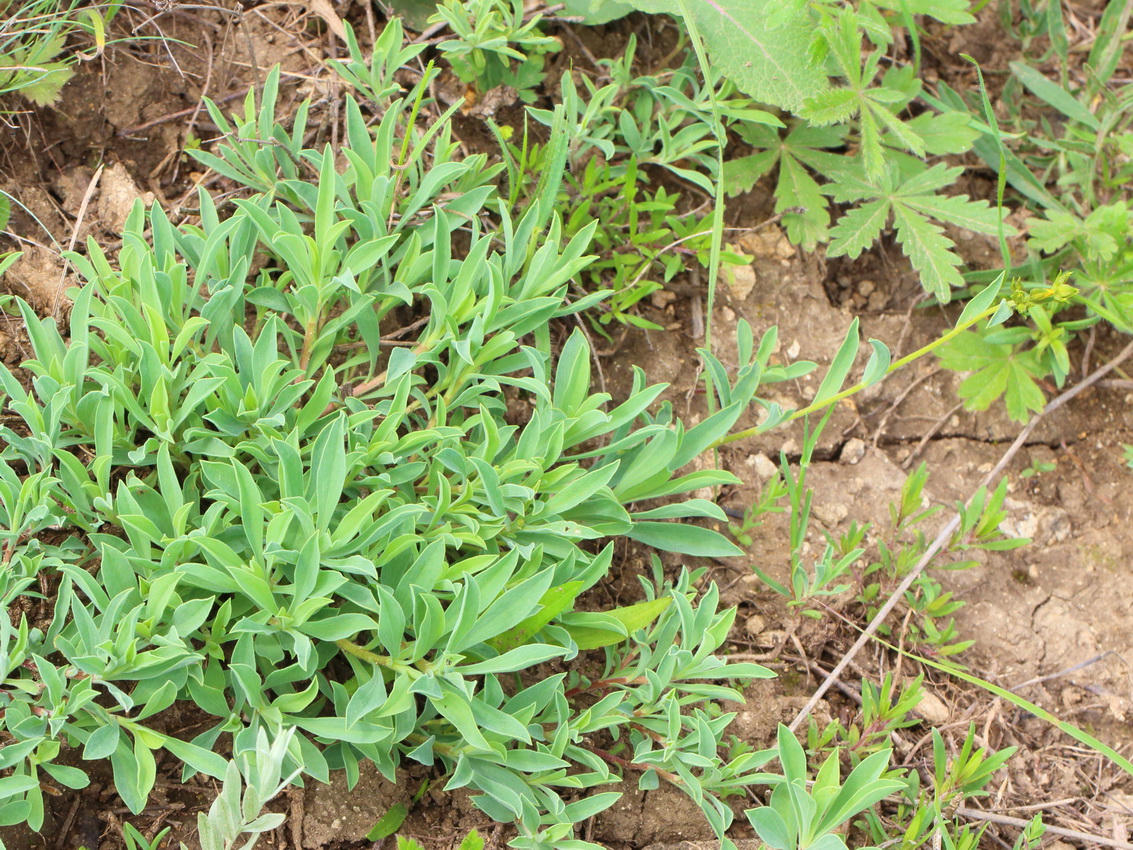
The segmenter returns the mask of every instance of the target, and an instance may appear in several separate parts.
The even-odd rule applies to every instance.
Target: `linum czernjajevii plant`
[[[1017,747],[1007,747],[993,753],[982,747],[976,747],[975,727],[972,723],[957,753],[949,754],[942,737],[936,729],[931,730],[932,742],[931,787],[920,788],[920,774],[911,770],[909,780],[901,790],[903,799],[892,818],[883,818],[874,812],[866,812],[860,825],[876,844],[898,843],[903,847],[921,847],[930,844],[962,850],[978,850],[986,823],[976,828],[953,814],[968,798],[988,795],[984,790],[997,770],[1016,752]],[[1022,832],[1014,847],[1020,850],[1031,847],[1043,831],[1041,819],[1035,818]]]
[[[791,558],[787,584],[781,583],[754,564],[752,569],[767,586],[788,600],[788,606],[815,620],[824,616],[815,604],[821,597],[830,600],[848,592],[857,578],[857,602],[863,605],[866,621],[873,619],[879,603],[908,574],[929,546],[920,525],[938,510],[921,506],[928,469],[922,464],[905,482],[899,502],[890,506],[892,527],[887,536],[875,532],[876,556],[856,572],[868,547],[863,544],[871,526],[852,522],[849,530],[838,538],[824,532],[827,541],[809,568],[804,561],[814,490],[806,486],[806,478],[821,430],[826,422],[825,417],[816,428],[805,428],[797,472],[783,455],[779,474],[769,483],[768,494],[745,519],[750,524],[761,513],[785,511],[788,515]],[[953,599],[927,570],[921,573],[904,598],[912,610],[902,642],[918,651],[936,657],[957,654],[970,646],[972,641],[955,642],[954,621],[949,617],[964,604]],[[993,492],[977,491],[969,504],[959,504],[960,526],[931,565],[936,570],[961,570],[976,566],[975,560],[948,560],[953,554],[975,550],[1000,551],[1027,545],[1029,539],[1005,537],[998,529],[1005,517],[1002,507],[1007,494],[1005,477]],[[882,624],[877,631],[884,636],[890,635],[889,626]],[[743,527],[732,527],[733,534],[743,533]]]
[[[728,472],[678,472],[727,433],[764,384],[796,372],[769,364],[775,337],[738,329],[739,369],[732,373],[705,351],[705,365],[715,376],[718,413],[686,429],[639,369],[624,403],[590,390],[590,351],[577,330],[552,358],[548,324],[602,298],[566,299],[568,283],[586,266],[590,228],[565,241],[553,205],[568,149],[561,118],[555,123],[545,191],[516,219],[496,193],[482,155],[459,160],[446,115],[427,128],[415,125],[429,73],[404,98],[386,89],[372,129],[361,104],[347,97],[343,165],[274,121],[278,68],[233,123],[212,164],[251,188],[226,219],[202,190],[199,225],[174,226],[159,207],[132,209],[115,263],[92,240],[87,255],[68,255],[86,284],[72,293],[68,335],[19,301],[30,340],[30,389],[0,367],[6,418],[0,429],[0,600],[10,611],[49,606],[50,618],[0,618],[1,822],[41,828],[44,782],[83,788],[86,770],[58,758],[67,747],[87,762],[109,761],[116,789],[132,812],[142,811],[156,780],[158,749],[182,763],[182,775],[229,776],[229,762],[214,749],[224,734],[238,760],[296,728],[280,770],[324,781],[337,769],[353,784],[365,759],[391,779],[405,760],[433,767],[451,789],[468,788],[489,817],[518,824],[517,848],[583,847],[574,826],[614,803],[615,768],[636,774],[643,789],[665,780],[691,795],[722,838],[733,816],[719,796],[777,777],[759,771],[777,751],[720,756],[719,742],[731,718],[715,701],[740,699],[739,685],[771,672],[716,656],[734,618],[701,570],[642,578],[643,602],[610,611],[576,611],[582,594],[609,574],[616,537],[698,557],[739,553],[722,535],[687,519],[726,520],[714,502],[695,498],[638,511],[633,505],[736,481]],[[178,701],[192,702],[211,719],[189,740],[157,716]],[[552,672],[544,662],[574,660],[585,650],[604,651],[594,674]],[[371,90],[388,75],[355,68]],[[398,62],[400,41],[373,62]]]

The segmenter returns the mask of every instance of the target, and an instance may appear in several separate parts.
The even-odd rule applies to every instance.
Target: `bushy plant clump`
[[[297,729],[280,769],[324,780],[337,768],[354,781],[368,758],[389,778],[406,761],[433,767],[496,820],[518,822],[521,847],[573,846],[573,825],[612,804],[616,793],[585,793],[618,778],[610,766],[629,767],[647,788],[664,778],[692,794],[721,835],[732,813],[716,796],[755,779],[775,751],[721,758],[716,750],[729,719],[713,701],[740,697],[734,685],[770,672],[716,657],[733,618],[696,572],[642,580],[643,603],[603,613],[579,611],[578,597],[609,574],[616,536],[697,556],[738,552],[717,532],[682,520],[725,515],[704,498],[638,510],[632,506],[735,480],[721,471],[678,472],[731,427],[761,384],[789,373],[768,363],[774,340],[741,332],[742,368],[730,379],[714,357],[720,412],[687,430],[640,373],[623,404],[590,391],[589,347],[577,331],[552,358],[548,323],[602,298],[567,301],[567,282],[589,263],[587,228],[565,243],[552,205],[566,153],[563,140],[545,178],[551,190],[515,216],[498,198],[484,156],[459,159],[445,118],[423,130],[414,124],[422,90],[400,98],[388,75],[405,60],[398,30],[389,29],[364,80],[377,116],[372,129],[356,101],[346,100],[347,144],[341,155],[302,148],[304,108],[290,133],[273,120],[278,74],[271,75],[258,108],[251,96],[215,166],[258,190],[225,219],[202,191],[199,224],[174,227],[160,208],[134,207],[115,263],[94,243],[70,258],[86,282],[73,295],[67,333],[18,302],[31,339],[30,387],[0,368],[7,417],[0,429],[0,598],[13,615],[0,621],[0,799],[3,823],[43,823],[43,779],[84,788],[83,763],[110,760],[117,790],[135,813],[146,805],[163,748],[194,771],[224,778],[230,764],[217,752],[226,733],[237,757]],[[189,739],[163,711],[176,703],[194,703],[203,714]],[[587,677],[575,663],[583,650],[605,649]]]

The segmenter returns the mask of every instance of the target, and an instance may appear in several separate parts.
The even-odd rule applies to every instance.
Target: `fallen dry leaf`
[[[292,1],[294,5],[307,7],[325,21],[330,31],[345,43],[346,35],[344,24],[332,6],[330,0],[312,0],[308,3],[300,3]]]

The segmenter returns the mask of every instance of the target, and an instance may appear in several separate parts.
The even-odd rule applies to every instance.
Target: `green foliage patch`
[[[62,88],[74,74],[73,67],[81,57],[92,58],[101,53],[106,43],[106,27],[120,9],[121,2],[90,3],[83,0],[3,0],[0,4],[0,95],[16,92],[35,105],[52,105],[59,99]],[[90,52],[69,50],[68,40],[78,33],[95,42]]]
[[[706,351],[720,412],[686,429],[640,370],[621,404],[591,391],[589,347],[577,330],[553,357],[547,324],[598,302],[604,291],[571,302],[567,287],[587,265],[592,226],[567,239],[553,202],[568,153],[562,113],[554,118],[545,191],[514,218],[482,155],[459,159],[446,116],[426,127],[415,122],[429,74],[408,94],[391,85],[392,73],[412,51],[390,27],[372,66],[353,59],[342,66],[372,102],[345,101],[346,144],[340,155],[301,147],[306,105],[289,131],[274,119],[278,69],[234,117],[208,107],[232,141],[197,157],[251,189],[226,218],[202,190],[198,224],[174,226],[160,208],[132,210],[114,263],[94,241],[70,259],[86,283],[73,294],[67,333],[17,301],[31,341],[30,387],[0,368],[0,388],[12,417],[0,427],[0,599],[12,611],[44,603],[50,617],[0,619],[1,821],[39,829],[44,817],[43,780],[83,789],[88,773],[60,757],[69,749],[83,762],[110,761],[116,789],[132,812],[142,811],[157,778],[157,752],[163,749],[183,764],[182,774],[225,778],[225,790],[201,835],[209,847],[267,827],[255,814],[285,774],[326,781],[335,769],[356,783],[364,759],[391,779],[407,761],[437,769],[449,789],[468,788],[485,814],[519,826],[516,848],[581,847],[574,826],[614,803],[617,793],[597,790],[628,768],[646,789],[664,779],[690,794],[722,837],[733,816],[720,797],[776,775],[758,772],[777,751],[723,755],[718,746],[732,716],[716,706],[770,671],[717,656],[734,617],[699,571],[641,576],[642,603],[610,611],[588,611],[581,596],[609,573],[617,536],[693,556],[727,556],[740,550],[695,519],[725,520],[722,510],[707,499],[672,500],[698,489],[737,482],[726,472],[680,470],[726,435],[762,385],[799,372],[770,364],[774,334],[759,342],[741,327],[739,368],[730,373]],[[216,752],[224,734],[235,759],[269,759],[271,775],[242,792],[233,763]],[[193,702],[207,719],[191,740],[167,727],[164,711],[177,702]]]
[[[770,750],[720,746],[732,716],[719,707],[769,670],[720,655],[733,619],[701,569],[641,575],[639,603],[595,612],[586,593],[610,575],[616,538],[689,556],[728,557],[740,550],[703,522],[724,523],[719,506],[689,493],[737,481],[721,470],[682,471],[701,452],[829,406],[937,348],[946,367],[972,373],[959,392],[976,409],[1004,395],[1014,419],[1042,407],[1041,378],[1066,379],[1072,334],[1102,318],[1128,327],[1129,207],[1119,190],[1128,173],[1128,99],[1058,86],[1022,62],[1011,69],[1016,82],[1067,119],[1051,158],[1002,158],[1013,186],[1044,209],[1029,229],[1033,273],[1009,291],[1003,274],[972,298],[952,332],[896,363],[876,339],[861,382],[844,390],[860,348],[856,319],[809,407],[789,412],[757,397],[763,384],[803,376],[814,364],[773,365],[774,329],[759,340],[741,323],[732,368],[703,350],[712,415],[686,427],[639,368],[624,402],[592,391],[589,341],[578,330],[553,347],[550,323],[580,313],[647,326],[633,306],[695,261],[711,268],[721,238],[655,175],[720,201],[776,171],[775,202],[792,242],[855,258],[891,229],[930,294],[944,302],[968,283],[947,226],[1008,236],[1001,209],[945,192],[961,170],[929,158],[975,150],[986,159],[998,131],[954,92],[925,95],[915,65],[881,68],[896,31],[904,27],[919,58],[918,15],[955,25],[971,22],[966,0],[769,3],[570,0],[566,12],[608,21],[636,8],[680,16],[692,32],[676,69],[638,74],[632,38],[623,57],[599,62],[607,81],[564,75],[561,105],[529,112],[549,129],[544,144],[516,128],[494,127],[502,157],[459,157],[447,110],[427,126],[419,120],[435,69],[404,93],[393,73],[422,54],[391,22],[367,57],[348,28],[348,58],[331,64],[357,95],[346,99],[342,150],[305,148],[309,102],[285,126],[277,117],[278,69],[235,116],[206,104],[226,141],[194,157],[245,190],[230,209],[201,192],[198,223],[175,227],[160,209],[134,208],[114,259],[94,244],[69,259],[82,276],[65,331],[15,302],[31,338],[30,384],[0,368],[0,389],[9,416],[0,427],[0,597],[13,612],[49,606],[49,617],[0,620],[0,824],[42,825],[44,780],[84,788],[83,762],[109,762],[120,796],[135,813],[147,805],[162,748],[192,773],[224,779],[223,792],[199,825],[202,847],[220,849],[279,825],[261,806],[290,781],[325,780],[342,769],[352,785],[367,759],[391,780],[409,762],[432,768],[446,789],[467,788],[488,817],[518,825],[515,848],[586,848],[575,827],[617,800],[606,786],[629,774],[646,791],[666,781],[689,793],[723,841],[734,812],[725,799],[757,784],[773,788],[768,802],[746,816],[768,847],[844,849],[851,819],[875,841],[976,847],[981,832],[958,826],[948,810],[982,789],[1009,754],[974,749],[972,734],[951,758],[934,732],[932,789],[889,767],[888,733],[911,724],[921,685],[863,684],[861,720],[810,728],[807,753],[784,727]],[[812,496],[805,477],[819,429],[807,429],[797,472],[788,462],[735,533],[744,535],[764,512],[790,510],[789,582],[764,581],[805,616],[852,588],[866,615],[924,552],[921,469],[909,479],[887,535],[858,575],[869,529],[857,525],[804,560]],[[556,42],[516,0],[452,1],[423,10],[452,33],[437,49],[461,80],[480,92],[508,84],[531,103]],[[906,646],[941,658],[964,650],[950,616],[960,604],[926,572],[909,591]],[[977,495],[945,550],[1002,549],[1003,487]],[[51,67],[63,42],[43,42],[39,83],[24,94],[51,101],[67,69]],[[192,701],[207,718],[191,741],[166,726],[168,707]],[[1079,292],[1049,271],[1077,262],[1087,319],[1057,317]],[[396,834],[409,811],[395,808],[375,826],[374,840]],[[769,412],[760,428],[731,432],[753,402]],[[1116,55],[1109,39],[1094,53],[1103,87]],[[1006,294],[1034,327],[1003,327]],[[1046,190],[1050,174],[1079,192],[1070,204]],[[901,799],[891,821],[875,809],[889,795]],[[724,164],[724,141],[752,151]],[[1091,155],[1086,147],[1106,129],[1117,135]],[[1044,30],[1057,42],[1057,23],[1048,3]],[[720,70],[703,67],[698,36]]]

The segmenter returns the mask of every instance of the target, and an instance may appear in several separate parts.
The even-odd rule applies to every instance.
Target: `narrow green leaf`
[[[793,850],[796,846],[794,837],[783,818],[775,809],[768,805],[764,805],[756,808],[747,810],[746,815],[760,840],[774,850]]]
[[[987,326],[989,328],[1001,325],[1009,318],[1014,315],[1014,311],[1010,303],[1005,298],[999,305],[996,311],[989,320]]]
[[[96,729],[89,737],[84,747],[83,756],[84,760],[101,760],[106,758],[117,749],[120,736],[119,726],[113,721]]]
[[[218,754],[197,744],[180,740],[171,736],[163,736],[163,747],[183,762],[194,771],[216,778],[223,778],[228,764],[227,760]]]
[[[242,463],[233,458],[231,462],[237,481],[239,497],[241,526],[254,556],[260,557],[263,551],[263,530],[264,514],[262,506],[263,497],[250,472]]]
[[[311,471],[307,492],[307,498],[314,503],[319,527],[324,530],[329,528],[336,508],[342,496],[346,475],[345,433],[344,418],[340,414],[319,433],[312,450]]]
[[[590,351],[585,337],[579,329],[575,329],[568,340],[560,355],[555,377],[553,400],[554,407],[568,414],[573,414],[589,393],[591,377],[590,370]]]
[[[1052,81],[1036,69],[1020,61],[1011,61],[1009,66],[1013,75],[1032,93],[1073,121],[1083,124],[1095,133],[1100,129],[1100,123],[1090,110],[1062,86]]]
[[[862,384],[869,386],[879,382],[887,375],[891,361],[891,353],[887,346],[878,340],[870,338],[869,343],[873,349],[862,378]]]
[[[462,665],[457,668],[463,675],[484,675],[515,672],[528,669],[567,654],[568,650],[564,647],[547,644],[530,644],[514,648],[494,658],[468,665]]]
[[[511,628],[487,640],[488,645],[502,654],[526,643],[553,619],[572,606],[576,598],[583,588],[583,581],[572,581],[548,589],[539,600],[540,610]]]
[[[672,597],[662,597],[655,599],[602,612],[620,621],[631,634],[637,630],[645,628],[672,604]]]
[[[66,765],[45,762],[41,766],[51,777],[66,787],[78,790],[87,787],[91,781],[84,771],[78,768]]]
[[[957,328],[970,322],[989,308],[999,294],[1005,278],[1005,272],[994,280],[967,302],[956,324]]]
[[[1063,13],[1061,0],[1049,0],[1046,4],[1046,30],[1056,54],[1059,58],[1064,81],[1068,70],[1069,51],[1068,37]]]
[[[616,620],[625,630],[606,628],[596,625],[566,624],[565,628],[580,650],[589,650],[617,644],[625,640],[627,635],[631,635],[637,630],[647,628],[672,602],[671,597],[662,597],[622,608],[601,612],[603,617],[609,616]]]
[[[506,591],[478,616],[475,626],[466,633],[460,645],[451,647],[451,651],[459,652],[463,648],[496,637],[517,625],[529,616],[533,616],[532,612],[548,589],[553,576],[553,569],[543,571],[518,585]]]
[[[1133,14],[1133,3],[1116,0],[1109,0],[1103,13],[1096,25],[1096,36],[1088,58],[1088,63],[1093,69],[1096,75],[1096,85],[1103,85],[1108,82],[1116,70],[1122,54],[1131,14]]]
[[[820,404],[837,394],[842,388],[856,358],[860,342],[859,327],[859,321],[856,317],[852,322],[811,404]]]
[[[408,807],[402,803],[396,803],[388,809],[375,825],[367,834],[366,838],[370,841],[380,841],[394,834],[402,826],[408,815]]]
[[[806,780],[806,759],[804,750],[788,727],[780,723],[778,727],[777,738],[779,758],[783,769],[784,777],[788,783],[804,784]]]
[[[648,521],[634,523],[632,530],[627,532],[626,536],[659,550],[701,557],[733,557],[744,553],[720,533],[703,527],[685,523]]]

